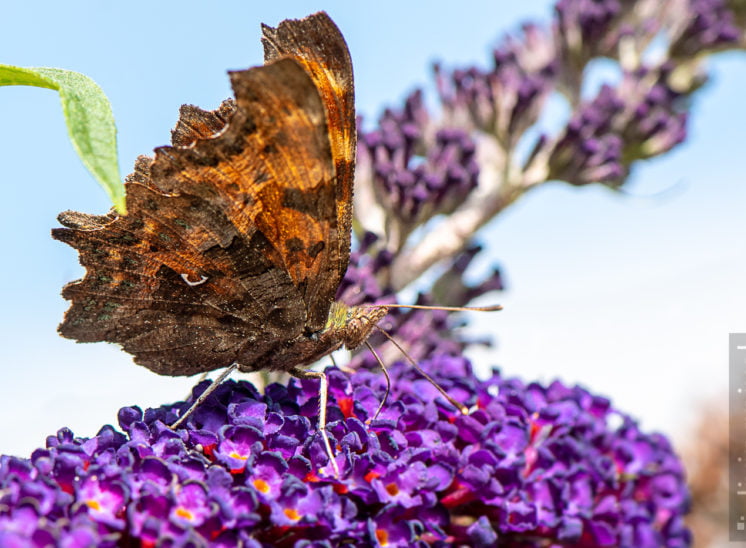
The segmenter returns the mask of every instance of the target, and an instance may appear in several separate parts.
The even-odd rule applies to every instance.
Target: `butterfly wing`
[[[84,342],[107,341],[119,343],[134,356],[136,362],[164,375],[188,375],[229,365],[248,346],[258,357],[308,331],[307,300],[333,293],[320,282],[331,271],[336,276],[339,247],[325,244],[338,238],[333,162],[330,148],[325,107],[314,82],[299,62],[285,58],[259,68],[230,73],[237,101],[224,113],[230,119],[215,136],[203,138],[221,124],[220,113],[182,112],[184,121],[175,132],[175,141],[188,145],[157,148],[154,160],[140,159],[126,186],[128,215],[93,216],[70,212],[59,216],[66,228],[53,230],[53,236],[77,248],[87,272],[82,280],[66,285],[62,295],[73,302],[59,330],[64,336]]]
[[[352,201],[356,147],[356,130],[353,71],[348,47],[339,29],[326,13],[320,12],[299,21],[293,20],[282,21],[277,28],[262,25],[265,63],[288,57],[299,61],[312,77],[326,107],[330,141],[336,176],[336,186],[337,224],[340,237],[337,242],[339,248],[338,255],[341,259],[337,265],[337,276],[324,289],[333,296],[347,269],[349,259],[352,218]]]

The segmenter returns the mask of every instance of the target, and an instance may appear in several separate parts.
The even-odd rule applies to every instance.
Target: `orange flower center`
[[[101,506],[99,502],[98,501],[93,499],[90,499],[86,501],[86,505],[93,510],[99,511],[101,510]]]
[[[369,471],[364,477],[364,480],[370,483],[373,479],[378,478],[381,474],[377,472],[373,471]]]
[[[190,511],[183,507],[179,507],[175,510],[175,514],[179,517],[183,518],[190,521],[194,519],[194,514]]]
[[[290,508],[288,508],[284,510],[284,514],[290,519],[294,521],[298,521],[301,517],[297,510]]]
[[[259,491],[265,494],[269,492],[270,488],[269,484],[265,481],[262,479],[255,479],[253,482],[254,487]]]

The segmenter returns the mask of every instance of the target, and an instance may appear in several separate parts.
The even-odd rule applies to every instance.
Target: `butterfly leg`
[[[382,360],[374,349],[367,340],[364,343],[377,361],[382,370],[386,379],[386,390],[382,399],[374,415],[365,422],[369,424],[378,417],[388,398],[391,386],[391,380],[386,367]]]
[[[203,372],[199,377],[195,385],[200,383],[208,378],[209,374],[209,372]],[[191,395],[191,391],[190,391],[185,398],[185,401],[187,398],[188,400]]]
[[[178,428],[195,410],[238,366],[236,362],[227,368],[224,372],[219,375],[195,401],[171,426],[172,430]]]
[[[290,374],[298,378],[316,378],[320,380],[319,395],[319,415],[318,428],[323,440],[327,454],[334,470],[336,478],[340,476],[339,470],[326,430],[326,412],[328,397],[328,381],[324,372],[320,372],[305,370],[297,367],[290,370]]]

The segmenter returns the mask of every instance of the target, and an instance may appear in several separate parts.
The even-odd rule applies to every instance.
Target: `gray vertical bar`
[[[729,338],[729,491],[729,531],[730,541],[746,541],[746,333],[730,333]]]

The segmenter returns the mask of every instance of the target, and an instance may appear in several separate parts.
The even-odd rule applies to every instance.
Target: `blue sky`
[[[741,94],[746,84],[745,56],[727,53],[712,64],[713,80],[696,99],[687,143],[664,158],[637,167],[628,197],[595,187],[575,188],[557,183],[534,190],[494,221],[480,237],[503,269],[510,289],[496,298],[507,307],[497,315],[473,317],[473,332],[491,334],[498,344],[492,352],[474,352],[481,369],[494,365],[527,380],[560,378],[611,397],[617,406],[639,418],[646,428],[666,431],[681,439],[701,400],[724,392],[727,385],[727,333],[746,330],[744,211],[746,196],[742,163],[746,113]],[[182,102],[213,108],[230,94],[226,70],[261,64],[260,21],[272,24],[325,8],[343,31],[351,50],[355,69],[358,112],[370,118],[388,104],[396,104],[415,85],[427,84],[432,94],[429,66],[437,58],[449,65],[487,62],[489,47],[503,33],[527,19],[549,20],[550,3],[545,0],[432,2],[423,10],[415,3],[294,2],[279,0],[270,3],[222,2],[218,11],[198,2],[114,3],[13,3],[4,7],[0,62],[24,66],[53,66],[79,71],[94,78],[110,97],[118,124],[121,171],[128,174],[136,156],[166,143]],[[101,214],[109,208],[108,200],[82,166],[68,141],[57,96],[47,89],[0,87],[0,189],[0,242],[3,258],[0,409],[0,453],[27,454],[63,425],[90,436],[104,423],[115,422],[116,410],[126,404],[155,405],[184,397],[194,380],[160,377],[132,363],[130,357],[111,344],[77,345],[55,334],[67,304],[58,294],[63,284],[83,274],[73,250],[48,236],[58,212],[69,209]]]

